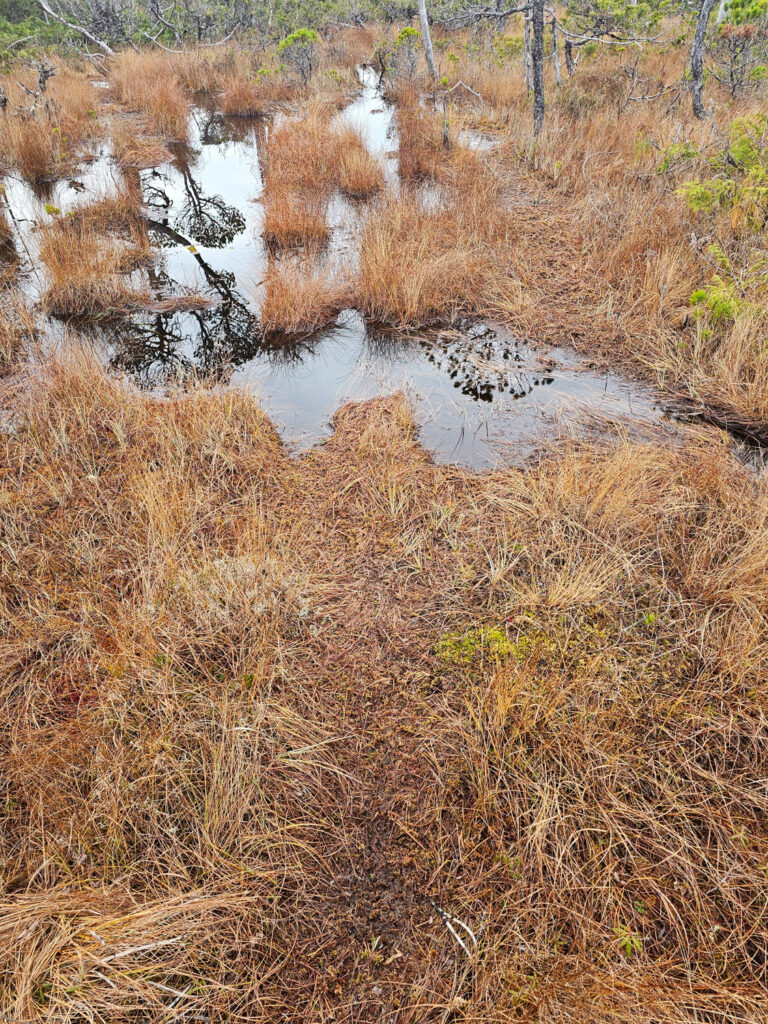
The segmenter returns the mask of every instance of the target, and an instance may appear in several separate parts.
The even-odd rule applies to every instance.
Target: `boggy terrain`
[[[264,357],[306,359],[341,315],[396,346],[426,345],[438,369],[450,329],[449,374],[469,362],[509,386],[503,353],[472,347],[478,320],[640,377],[670,404],[759,442],[766,429],[763,230],[753,171],[765,161],[759,95],[717,105],[712,121],[694,121],[683,95],[621,108],[622,55],[587,55],[553,98],[545,132],[532,139],[518,60],[480,51],[459,31],[440,41],[442,104],[404,57],[382,87],[394,127],[393,151],[338,114],[357,102],[379,29],[332,32],[307,83],[290,78],[273,53],[240,43],[182,52],[127,51],[107,60],[101,88],[83,68],[59,69],[33,107],[5,83],[14,104],[0,122],[7,171],[0,396],[0,1013],[19,1021],[615,1022],[763,1022],[767,1017],[768,502],[763,475],[735,458],[732,437],[709,426],[608,430],[552,435],[518,466],[512,452],[482,475],[429,454],[411,397],[397,393],[337,407],[327,439],[297,456],[265,413],[246,371]],[[196,137],[257,136],[252,206],[201,194],[190,159],[190,124],[204,111]],[[644,71],[663,85],[682,77],[683,46],[671,43],[644,56]],[[18,205],[20,179],[38,191],[25,214]],[[87,189],[63,207],[68,179]]]

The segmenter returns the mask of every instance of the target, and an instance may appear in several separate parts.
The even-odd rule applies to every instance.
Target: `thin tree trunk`
[[[695,118],[704,119],[707,115],[703,102],[703,57],[706,39],[707,27],[711,13],[717,0],[702,0],[699,16],[691,52],[691,70],[693,101],[693,111]]]
[[[430,77],[435,80],[437,76],[429,22],[426,5],[426,0],[419,0],[419,11],[420,25],[426,61]]]
[[[725,19],[726,13],[726,9],[728,0],[720,0],[720,3],[716,20],[716,24],[721,24]]]
[[[498,19],[497,28],[499,32],[504,33],[506,26],[506,17],[502,17]],[[504,10],[506,4],[506,0],[496,0],[496,11],[499,12]]]
[[[562,79],[560,67],[558,40],[558,27],[556,18],[553,17],[552,24],[552,56],[556,85],[562,87]]]
[[[525,12],[524,31],[524,53],[525,73],[526,91],[529,96],[533,92],[532,58],[531,19],[530,9]]]
[[[575,64],[573,54],[573,46],[570,40],[566,39],[564,48],[566,65],[569,77],[574,74]]]
[[[534,111],[534,134],[538,135],[543,129],[545,109],[544,84],[544,0],[532,0],[532,33],[533,37],[532,56]]]

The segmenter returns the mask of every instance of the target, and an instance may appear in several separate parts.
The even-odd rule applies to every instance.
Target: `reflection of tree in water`
[[[504,393],[515,399],[526,397],[536,386],[552,384],[554,380],[543,368],[541,372],[512,371],[509,363],[522,364],[523,358],[517,348],[501,341],[494,330],[486,324],[463,324],[458,331],[420,333],[412,337],[404,337],[385,328],[367,327],[366,340],[369,351],[379,357],[402,358],[403,345],[415,346],[425,353],[427,360],[451,379],[455,388],[474,401],[488,403]]]
[[[199,245],[210,248],[223,248],[246,229],[246,219],[238,208],[229,204],[219,195],[205,195],[195,180],[191,170],[195,155],[187,146],[176,144],[174,148],[174,163],[181,177],[184,197],[180,207],[175,211],[166,187],[169,180],[169,173],[153,169],[145,182],[144,197],[150,213],[159,214],[161,219],[172,218],[174,226],[178,232],[188,235]]]
[[[111,337],[117,344],[111,361],[113,366],[130,373],[144,386],[152,386],[194,374],[216,379],[223,379],[230,368],[251,360],[259,348],[259,334],[254,330],[253,318],[247,310],[223,302],[214,307],[175,313],[144,314],[123,322],[119,331],[113,331]]]
[[[254,123],[254,119],[224,115],[215,109],[211,110],[198,109],[195,113],[196,126],[199,133],[200,143],[204,146],[216,146],[228,143],[243,143],[252,141],[254,133],[258,136],[262,121]]]
[[[111,332],[117,345],[112,361],[113,365],[136,376],[141,383],[147,386],[191,373],[221,378],[230,367],[240,365],[249,360],[260,350],[261,338],[258,321],[236,290],[234,273],[214,270],[197,251],[194,256],[204,275],[208,294],[215,302],[211,307],[171,313],[140,314],[125,320],[118,331]],[[149,228],[177,244],[188,246],[190,241],[164,223],[148,219]],[[154,285],[159,295],[179,290],[165,272],[156,274]]]
[[[195,247],[222,248],[246,228],[245,218],[237,208],[226,203],[220,195],[204,195],[191,172],[197,153],[182,143],[173,147],[175,165],[183,190],[183,202],[176,208],[170,184],[173,171],[154,170],[140,179],[149,230],[161,245],[189,249],[201,270],[206,286],[200,290],[202,297],[212,300],[210,307],[171,312],[141,313],[126,319],[109,333],[113,343],[112,365],[134,375],[145,387],[193,374],[221,379],[229,368],[252,358],[260,343],[259,324],[237,289],[233,272],[214,270]],[[159,299],[184,294],[186,290],[163,270],[150,271],[152,290]]]

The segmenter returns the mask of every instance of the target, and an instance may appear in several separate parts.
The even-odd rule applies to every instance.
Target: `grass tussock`
[[[60,131],[57,125],[49,120],[19,114],[14,117],[4,119],[2,126],[2,143],[9,165],[17,168],[22,177],[31,182],[38,182],[54,177],[64,163],[64,153]]]
[[[139,112],[146,118],[153,131],[164,139],[186,139],[190,105],[189,98],[171,64],[160,51],[125,51],[115,58],[110,67],[109,81],[111,89],[116,99],[130,110]]]
[[[92,134],[98,132],[98,118],[100,103],[99,89],[94,87],[91,74],[63,66],[51,79],[48,88],[52,102],[59,107],[64,120],[65,131],[80,126],[78,132]]]
[[[314,201],[288,189],[273,189],[265,195],[264,206],[263,239],[269,247],[292,249],[297,247],[320,248],[326,245],[330,238],[330,229],[327,223],[327,205],[323,200]]]
[[[295,98],[296,90],[290,81],[278,73],[260,73],[255,78],[236,77],[226,81],[218,99],[223,114],[231,116],[253,117],[263,115],[276,105]]]
[[[9,103],[0,120],[0,147],[2,164],[10,168],[16,168],[23,178],[34,183],[57,177],[74,169],[87,151],[87,143],[99,135],[102,129],[98,119],[99,97],[88,76],[64,67],[51,80],[45,95],[34,98],[22,90],[15,78],[10,77],[0,83]],[[30,76],[21,74],[27,88],[34,89],[37,85]]]
[[[335,171],[333,150],[329,143],[330,121],[335,111],[320,99],[309,104],[301,115],[285,119],[279,123],[269,135],[266,153],[267,166],[265,183],[267,190],[273,189],[288,188],[309,194],[320,195],[332,187]]]
[[[143,130],[142,125],[134,120],[126,118],[114,119],[111,135],[113,156],[121,167],[141,169],[148,169],[170,161],[172,155],[159,138]]]
[[[179,52],[169,55],[169,60],[184,89],[190,94],[213,95],[220,92],[230,82],[237,79],[244,80],[252,80],[265,59],[265,52],[251,41],[249,45],[245,45],[245,40],[213,47],[188,47]]]
[[[131,196],[125,193],[91,204],[70,217],[59,217],[41,230],[40,257],[46,268],[48,283],[42,298],[43,309],[47,313],[65,317],[93,316],[126,311],[147,302],[146,290],[132,283],[127,276],[149,258],[150,252],[144,224],[132,204]]]
[[[460,173],[444,201],[437,205],[426,204],[418,193],[390,196],[369,214],[362,226],[359,245],[359,264],[356,285],[356,304],[367,317],[402,327],[453,321],[463,316],[486,311],[501,279],[509,274],[506,264],[511,223],[498,204],[493,182],[483,182],[476,176],[472,162],[472,174]]]
[[[400,175],[406,181],[414,181],[436,178],[441,167],[447,159],[447,149],[444,138],[442,121],[439,117],[421,107],[417,96],[407,91],[402,91],[398,96],[398,104],[396,114],[396,123],[398,134],[398,167]]]
[[[384,177],[382,165],[378,159],[370,153],[360,132],[351,126],[346,126],[335,133],[333,141],[336,151],[336,180],[341,193],[353,199],[368,199],[380,192],[384,185]]]
[[[264,290],[261,305],[261,323],[264,331],[269,334],[301,335],[311,333],[334,322],[348,303],[348,290],[337,274],[313,265],[307,266],[305,261],[281,260],[271,262],[264,284]]]
[[[379,162],[369,153],[359,132],[349,126],[332,127],[333,108],[323,98],[310,101],[302,115],[284,120],[269,135],[266,156],[264,237],[269,245],[291,248],[299,246],[323,246],[331,236],[327,224],[327,204],[333,191],[337,188],[350,197],[366,199],[376,194],[383,186],[383,173]]]
[[[245,79],[239,78],[227,84],[219,99],[221,109],[224,114],[230,116],[236,116],[253,117],[263,113],[263,106],[258,97],[257,91],[252,83]]]

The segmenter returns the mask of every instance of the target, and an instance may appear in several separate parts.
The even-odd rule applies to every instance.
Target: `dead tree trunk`
[[[552,24],[552,56],[555,79],[557,87],[562,87],[562,79],[560,67],[558,39],[558,27],[556,18],[553,17]]]
[[[424,50],[428,71],[431,78],[434,82],[437,76],[429,22],[426,5],[426,0],[419,0],[418,6],[419,10],[420,25]]]
[[[543,129],[545,109],[544,84],[544,0],[532,0],[532,33],[533,37],[532,52],[534,123],[534,134],[538,135]]]
[[[693,113],[696,118],[703,119],[707,116],[703,101],[703,58],[708,24],[711,13],[717,0],[702,0],[699,16],[691,52],[691,70],[693,101]]]
[[[566,66],[569,77],[574,74],[575,67],[575,63],[573,55],[573,46],[570,40],[566,39],[564,49]]]
[[[533,90],[532,57],[531,24],[531,14],[530,9],[527,9],[524,18],[524,55],[525,73],[526,91],[529,97]]]

